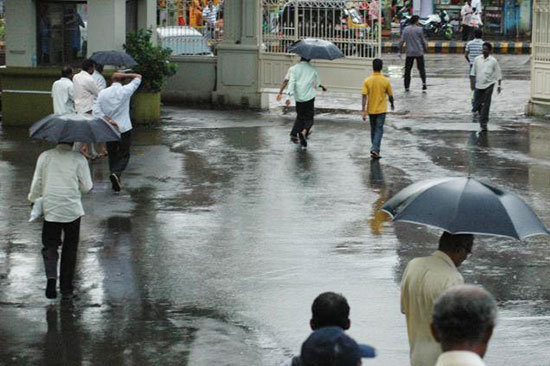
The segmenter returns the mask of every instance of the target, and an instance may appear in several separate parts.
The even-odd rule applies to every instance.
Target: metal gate
[[[366,68],[371,65],[369,61],[381,54],[381,13],[380,0],[360,1],[332,0],[262,0],[262,51],[260,55],[260,80],[262,89],[278,88],[288,69],[296,59],[288,51],[289,46],[296,41],[306,38],[318,38],[330,41],[337,45],[347,57],[331,61],[313,61],[319,71],[323,84],[333,91],[358,91],[366,74]]]
[[[532,49],[533,55],[532,60],[533,64],[531,80],[531,95],[533,99],[538,99],[546,103],[550,103],[550,0],[535,0],[533,11],[534,16],[533,29],[533,36]]]

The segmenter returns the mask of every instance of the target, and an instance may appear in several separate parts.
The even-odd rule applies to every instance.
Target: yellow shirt
[[[393,96],[391,84],[388,78],[384,76],[379,72],[375,72],[363,81],[362,94],[368,96],[367,114],[381,114],[387,112],[387,96]]]
[[[401,284],[401,310],[406,316],[407,326],[410,348],[411,366],[433,366],[442,352],[440,344],[435,341],[431,335],[430,326],[434,302],[440,293],[453,286],[465,283],[450,257],[442,251],[437,251],[428,257],[416,258],[410,261],[404,272]]]

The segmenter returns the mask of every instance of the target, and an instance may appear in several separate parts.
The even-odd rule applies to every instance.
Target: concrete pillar
[[[37,51],[36,6],[34,1],[30,0],[5,0],[5,33],[6,41],[5,45],[6,53],[6,66],[15,66],[30,67],[32,64],[32,57],[36,55]]]
[[[267,96],[261,96],[259,81],[259,59],[262,37],[261,26],[262,22],[260,0],[231,0],[224,3],[224,39],[218,46],[218,54],[217,83],[216,90],[213,94],[213,103],[240,107],[261,108],[267,108]]]
[[[122,50],[126,39],[126,0],[88,0],[88,57],[97,51],[110,50]]]
[[[157,28],[156,20],[157,0],[138,0],[138,16],[137,23],[138,29],[153,29],[153,34],[152,41],[155,45],[157,40],[156,33],[156,26]]]
[[[546,116],[550,115],[550,43],[549,39],[550,35],[550,0],[534,0],[533,24],[531,48],[532,48],[531,65],[531,97],[526,109],[527,114]]]

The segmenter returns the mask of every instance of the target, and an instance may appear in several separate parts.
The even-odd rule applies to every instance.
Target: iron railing
[[[534,6],[533,13],[534,11],[533,44],[533,56],[535,61],[550,62],[550,0],[536,0]]]
[[[381,11],[379,0],[363,1],[329,0],[262,0],[263,30],[263,50],[268,53],[287,53],[290,45],[296,41],[306,38],[318,38],[330,41],[337,45],[347,57],[356,58],[374,58],[380,51],[381,29],[380,25]]]

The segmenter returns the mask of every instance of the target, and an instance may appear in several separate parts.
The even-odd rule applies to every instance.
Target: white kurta
[[[54,114],[62,114],[75,113],[73,91],[73,82],[69,78],[63,77],[53,83],[52,88],[51,95],[52,95]]]
[[[485,364],[479,355],[475,353],[467,351],[449,351],[440,355],[435,366],[485,366]]]
[[[83,70],[77,74],[73,76],[75,109],[79,113],[86,113],[92,110],[94,102],[97,97],[99,90],[92,76],[86,71]]]
[[[416,258],[410,261],[405,270],[401,284],[401,310],[406,316],[407,326],[410,348],[411,366],[433,366],[442,352],[440,344],[435,341],[431,333],[430,326],[434,302],[438,295],[450,287],[464,283],[463,278],[449,256],[443,252],[438,250],[428,257]]]
[[[28,199],[33,203],[38,197],[43,197],[43,208],[45,220],[49,222],[71,222],[84,215],[81,199],[81,193],[86,193],[92,189],[93,185],[87,160],[81,153],[72,151],[70,145],[60,144],[55,148],[44,152],[39,156],[35,170]]]

